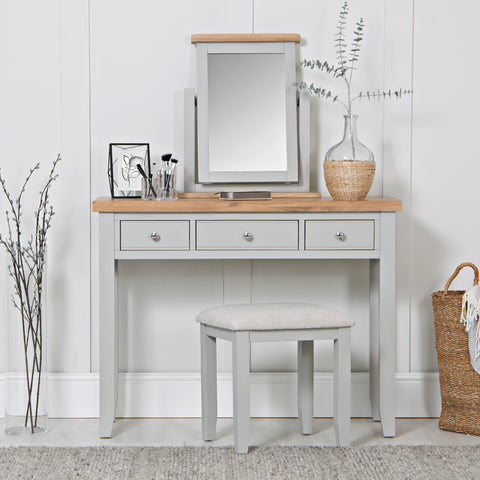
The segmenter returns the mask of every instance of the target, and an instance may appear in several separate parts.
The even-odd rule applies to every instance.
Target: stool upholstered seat
[[[313,304],[299,303],[287,303],[283,304],[259,304],[225,305],[208,308],[197,315],[196,322],[230,330],[261,330],[306,329],[341,327],[350,327],[354,325],[354,321],[349,316],[337,309]]]
[[[247,454],[250,416],[250,395],[249,384],[250,362],[250,346],[252,342],[296,341],[298,346],[298,408],[301,434],[310,434],[313,430],[313,396],[314,340],[334,340],[334,413],[335,433],[338,446],[348,446],[350,441],[350,331],[355,322],[347,315],[336,309],[317,305],[300,303],[270,304],[224,305],[206,309],[197,315],[196,321],[200,323],[201,349],[202,415],[202,434],[205,441],[214,440],[217,420],[217,391],[216,338],[232,341],[232,369],[234,434],[235,452]]]

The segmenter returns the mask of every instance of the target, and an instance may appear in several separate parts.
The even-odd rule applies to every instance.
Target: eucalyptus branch
[[[391,90],[387,90],[389,91],[379,90],[371,92],[369,91],[363,92],[361,91],[357,96],[352,99],[352,101],[364,99],[371,100],[375,99],[382,100],[387,98],[396,99],[400,99],[406,95],[412,94],[414,91],[407,89]]]
[[[362,17],[356,24],[356,28],[354,31],[354,38],[351,43],[350,56],[349,60],[350,66],[348,67],[350,71],[349,80],[349,84],[351,85],[352,78],[353,72],[356,68],[355,63],[359,61],[360,56],[361,44],[362,39],[363,41],[364,29],[364,22]]]
[[[340,10],[335,39],[336,56],[337,62],[333,64],[323,61],[314,59],[308,60],[304,59],[299,64],[304,68],[312,70],[316,69],[335,78],[341,79],[345,82],[346,94],[346,98],[342,99],[337,95],[326,89],[313,83],[308,84],[305,82],[294,82],[294,85],[300,90],[304,89],[309,91],[311,95],[342,104],[346,110],[347,116],[352,116],[352,103],[357,100],[365,99],[370,100],[383,100],[391,98],[399,99],[414,92],[410,89],[366,91],[361,91],[354,96],[352,94],[352,84],[353,72],[357,69],[360,58],[360,54],[365,32],[365,24],[362,17],[356,23],[350,43],[350,48],[347,54],[347,47],[346,30],[348,22],[349,12],[348,2],[345,1]]]
[[[327,61],[314,60],[316,59],[308,60],[305,59],[299,62],[302,67],[307,68],[314,69],[318,69],[336,78],[342,77],[346,72],[346,68],[340,67],[335,67],[334,65],[330,65]]]
[[[307,90],[313,95],[324,98],[333,102],[338,102],[342,103],[346,107],[342,100],[340,100],[338,95],[335,94],[330,91],[320,87],[316,87],[312,84],[308,85],[304,82],[294,82],[292,85],[298,87],[299,90]]]
[[[347,23],[347,20],[349,12],[348,6],[348,2],[345,1],[342,7],[339,15],[339,19],[337,27],[337,31],[335,43],[336,51],[337,58],[339,67],[344,68],[347,62],[344,56],[345,55],[347,46],[344,34]]]

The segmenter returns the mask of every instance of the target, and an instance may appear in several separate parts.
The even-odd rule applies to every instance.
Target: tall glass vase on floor
[[[29,279],[25,279],[18,269],[18,265],[10,263],[9,267],[7,295],[7,314],[5,334],[5,433],[13,435],[31,435],[47,433],[48,428],[46,339],[46,310],[45,306],[46,294],[44,272],[39,270],[34,273]],[[21,263],[22,259],[17,257],[17,262]]]

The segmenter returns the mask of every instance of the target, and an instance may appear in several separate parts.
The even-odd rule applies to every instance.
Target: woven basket
[[[439,291],[432,294],[436,342],[442,405],[442,410],[439,422],[439,427],[445,430],[467,434],[480,435],[480,375],[472,368],[468,342],[468,335],[461,321],[463,291],[448,291],[451,284],[462,268],[467,266],[473,268],[475,276],[474,285],[479,285],[479,272],[476,266],[471,263],[464,263],[459,265],[446,284],[444,291]]]
[[[361,161],[347,160],[345,161],[324,161],[324,174],[327,188],[334,200],[363,200],[367,195],[373,183],[376,166],[374,161]]]

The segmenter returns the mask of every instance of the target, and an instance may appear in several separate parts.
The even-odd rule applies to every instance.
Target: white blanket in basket
[[[471,363],[476,372],[480,374],[480,305],[480,287],[477,285],[468,290],[463,296],[462,313],[461,319],[469,336],[469,350],[471,359]]]

